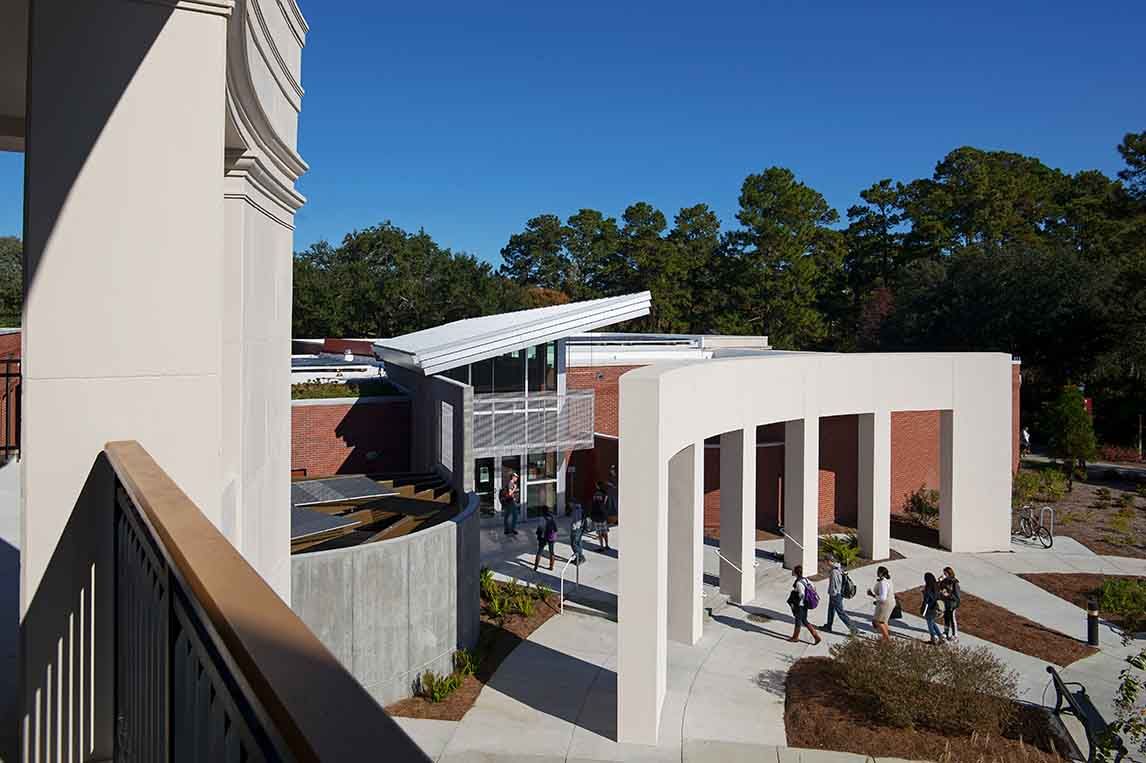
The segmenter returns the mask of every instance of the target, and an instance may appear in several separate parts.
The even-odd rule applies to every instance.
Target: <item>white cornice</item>
[[[301,108],[301,99],[304,94],[303,89],[283,58],[268,25],[260,2],[256,0],[247,0],[248,15],[258,24],[252,24],[252,38],[259,53],[275,80],[280,89],[297,111]],[[296,37],[301,49],[303,41]],[[281,11],[281,6],[276,6]],[[259,33],[255,33],[256,28]]]
[[[228,157],[225,175],[228,178],[244,178],[265,197],[276,205],[290,217],[305,204],[306,199],[292,185],[284,184],[278,176],[269,170],[258,156],[247,154],[239,154],[232,152]],[[285,224],[290,224],[277,215],[272,215]],[[234,198],[236,193],[224,193]]]
[[[179,10],[184,10],[228,17],[232,14],[234,0],[133,0],[140,3],[163,6]]]
[[[309,26],[301,12],[295,0],[279,0],[279,6],[284,16],[287,20],[292,32],[301,45],[305,45],[305,37],[309,30]]]

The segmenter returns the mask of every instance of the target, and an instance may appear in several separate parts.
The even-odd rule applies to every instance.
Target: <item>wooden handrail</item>
[[[350,761],[358,759],[421,760],[429,759],[302,622],[137,441],[107,443],[105,452],[127,495],[145,519],[169,564],[204,613],[279,737],[299,761]]]

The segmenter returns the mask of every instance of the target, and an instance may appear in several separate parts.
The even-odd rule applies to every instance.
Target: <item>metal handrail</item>
[[[727,563],[740,574],[743,574],[743,570],[717,550],[716,549],[716,553],[718,557]],[[753,567],[759,567],[759,561],[754,559],[753,563]]]
[[[798,541],[793,537],[787,534],[784,530],[782,526],[777,529],[783,537],[791,541],[802,551],[804,550],[804,546]]]
[[[563,614],[564,594],[564,581],[565,573],[570,564],[577,558],[577,551],[574,549],[573,555],[566,561],[561,570],[559,581],[559,614]],[[575,565],[576,573],[575,587],[579,590],[579,580],[580,564]]]

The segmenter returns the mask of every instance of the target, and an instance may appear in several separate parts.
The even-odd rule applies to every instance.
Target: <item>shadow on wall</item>
[[[65,759],[67,749],[81,750],[83,759],[109,759],[113,756],[114,678],[114,474],[103,452],[94,463],[20,627],[20,690],[19,729],[27,729],[32,738],[25,740],[30,749],[44,751],[46,759]],[[62,733],[60,729],[71,729],[71,739]]]
[[[17,734],[19,711],[18,687],[19,683],[18,657],[19,627],[19,549],[0,538],[0,761],[18,760],[18,738]]]
[[[335,425],[333,434],[344,444],[346,451],[343,462],[334,473],[342,474],[393,473],[410,471],[411,408],[408,400],[377,402],[360,400],[351,404],[340,421]],[[313,436],[322,437],[322,432],[313,432]]]
[[[27,144],[25,200],[32,198],[35,202],[25,208],[24,277],[26,294],[32,290],[39,268],[41,255],[54,230],[64,204],[109,119],[148,52],[174,12],[174,6],[148,5],[149,13],[128,12],[116,19],[116,34],[91,34],[88,14],[71,13],[71,3],[66,0],[48,0],[30,5],[30,28],[36,31],[29,47]],[[97,68],[99,87],[92,87],[95,76],[76,77],[72,58],[81,42],[85,60]],[[37,153],[37,124],[54,125],[46,131],[66,130],[67,140],[52,139],[45,154]],[[62,125],[54,116],[55,104],[68,104],[68,117]]]

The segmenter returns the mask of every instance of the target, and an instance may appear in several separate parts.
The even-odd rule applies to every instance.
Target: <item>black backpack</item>
[[[841,591],[844,598],[849,599],[853,598],[857,592],[857,586],[847,573],[844,571],[842,579],[842,586]]]

